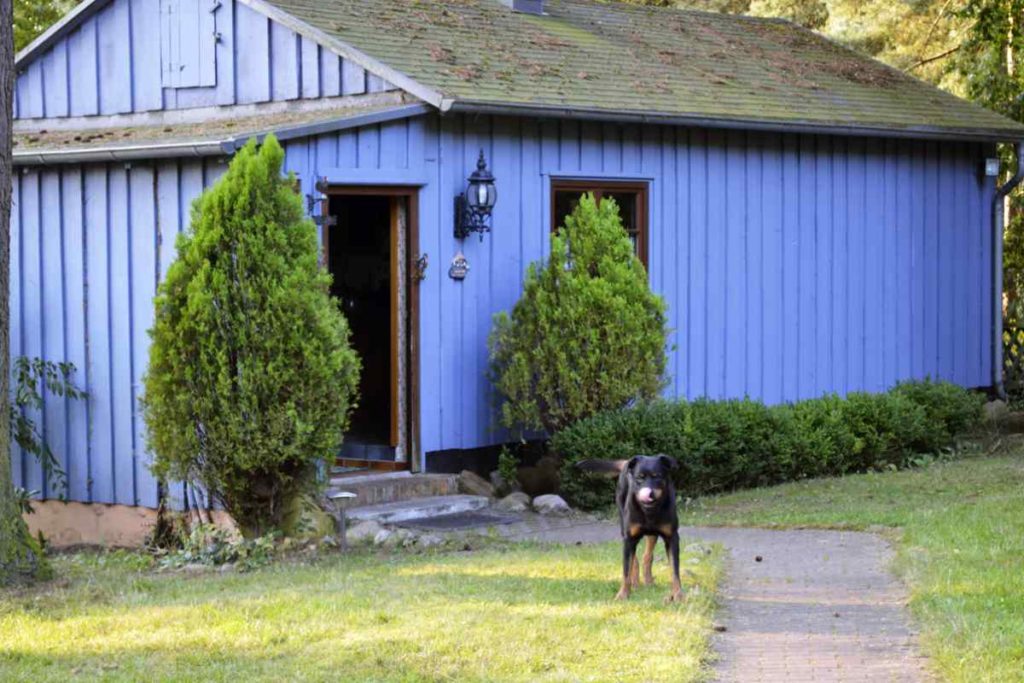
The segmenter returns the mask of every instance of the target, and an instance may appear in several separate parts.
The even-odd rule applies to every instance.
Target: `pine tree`
[[[256,535],[279,527],[290,504],[314,485],[317,462],[334,457],[355,400],[360,362],[350,346],[347,322],[329,293],[330,275],[321,267],[315,225],[303,216],[302,198],[292,190],[292,179],[281,176],[284,152],[272,135],[258,149],[252,141],[234,157],[226,174],[193,204],[191,232],[179,238],[177,259],[159,288],[143,405],[157,475],[198,483],[225,507],[246,534]]]
[[[614,201],[606,198],[599,204],[588,193],[551,239],[551,253],[546,262],[531,263],[525,280],[524,291],[510,315],[498,314],[490,340],[493,378],[497,391],[503,396],[502,419],[505,426],[555,431],[599,411],[622,408],[636,401],[654,399],[662,388],[666,363],[665,347],[667,334],[664,301],[650,291],[647,276],[623,227]]]

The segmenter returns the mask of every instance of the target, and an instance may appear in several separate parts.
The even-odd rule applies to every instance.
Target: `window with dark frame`
[[[581,196],[586,193],[592,193],[599,204],[606,198],[614,199],[619,208],[623,226],[632,241],[636,255],[647,268],[648,201],[648,184],[639,182],[565,180],[552,182],[552,231],[563,225],[566,217],[574,210]]]

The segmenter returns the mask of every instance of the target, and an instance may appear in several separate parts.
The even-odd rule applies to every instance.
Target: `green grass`
[[[684,515],[684,524],[846,528],[887,532],[897,543],[896,567],[911,589],[911,608],[923,631],[924,646],[940,674],[949,681],[1024,681],[1024,449],[1017,447],[996,457],[979,457],[902,472],[869,474],[810,481],[704,499],[695,502]]]
[[[688,560],[688,584],[701,586],[697,594],[681,604],[662,605],[669,581],[663,560],[656,567],[656,587],[639,589],[628,603],[613,602],[620,551],[616,544],[585,547],[524,545],[425,555],[355,553],[307,562],[283,562],[246,574],[158,574],[143,568],[141,556],[121,553],[71,555],[57,559],[58,580],[27,591],[0,593],[0,681],[132,680],[233,681],[271,680],[434,681],[603,681],[700,680],[705,674],[718,557]]]

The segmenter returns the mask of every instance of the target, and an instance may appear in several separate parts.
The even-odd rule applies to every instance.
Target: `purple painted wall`
[[[22,69],[15,86],[15,116],[20,119],[104,115],[352,95],[393,90],[394,86],[235,0],[192,0],[204,21],[204,31],[181,30],[182,53],[205,55],[202,48],[213,48],[213,58],[201,56],[201,69],[210,72],[211,85],[191,87],[164,87],[169,81],[163,72],[168,60],[166,29],[161,24],[162,2],[185,3],[189,0],[114,0]],[[220,38],[205,34],[209,24]]]
[[[492,393],[486,380],[487,338],[493,314],[514,305],[528,263],[548,250],[550,180],[557,177],[645,180],[650,183],[650,275],[653,288],[668,300],[671,333],[668,397],[753,397],[776,403],[836,392],[884,390],[898,380],[929,375],[972,387],[989,384],[991,310],[989,205],[994,188],[976,172],[988,149],[980,145],[716,131],[512,118],[424,116],[288,143],[286,166],[300,175],[307,192],[317,175],[339,183],[419,185],[420,190],[420,248],[431,260],[421,291],[421,434],[423,451],[470,448],[503,441],[507,435],[495,428]],[[11,254],[11,353],[73,360],[90,395],[88,404],[48,401],[43,423],[71,476],[71,500],[154,505],[156,488],[148,470],[137,400],[146,363],[155,282],[171,261],[173,235],[187,226],[189,204],[225,167],[213,160],[23,170],[15,180]],[[462,189],[482,147],[498,180],[499,198],[490,235],[460,243],[452,237],[452,198]],[[42,489],[39,471],[31,459],[14,453],[15,482]],[[448,279],[446,265],[460,247],[473,267],[463,283]]]
[[[856,390],[882,391],[902,379],[933,376],[973,387],[990,383],[991,284],[989,208],[994,186],[977,172],[986,150],[982,145],[757,133],[491,117],[420,118],[288,145],[289,164],[306,178],[324,174],[334,182],[426,184],[421,194],[421,250],[430,256],[431,268],[421,290],[422,445],[425,451],[470,448],[502,441],[508,436],[495,427],[492,392],[486,379],[487,339],[493,314],[514,305],[527,264],[548,250],[551,178],[564,177],[642,180],[650,182],[650,275],[653,288],[667,299],[671,326],[668,397],[755,397],[772,403]],[[462,190],[482,147],[498,180],[499,198],[490,235],[460,243],[452,237],[452,197]],[[447,264],[461,246],[473,269],[464,282],[447,278]]]

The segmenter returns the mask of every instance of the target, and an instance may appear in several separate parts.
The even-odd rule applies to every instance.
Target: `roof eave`
[[[644,123],[772,132],[792,132],[848,136],[936,140],[988,142],[1016,142],[1024,139],[1024,129],[968,129],[919,126],[907,127],[892,127],[838,123],[834,124],[810,121],[730,118],[654,112],[608,110],[557,105],[500,103],[481,101],[458,100],[450,103],[442,111],[500,115],[534,116],[628,123]]]
[[[433,111],[430,105],[415,103],[383,110],[309,123],[281,126],[262,131],[247,133],[215,140],[192,140],[74,148],[70,149],[37,149],[15,150],[13,154],[14,166],[44,166],[66,164],[139,161],[158,159],[192,157],[229,156],[245,145],[252,138],[260,142],[272,132],[281,141],[312,136],[358,127],[413,117]]]
[[[105,162],[125,162],[160,159],[223,156],[230,153],[230,149],[223,140],[207,141],[181,141],[169,143],[147,143],[136,145],[100,146],[91,148],[47,149],[15,151],[13,155],[13,166],[45,166]]]

